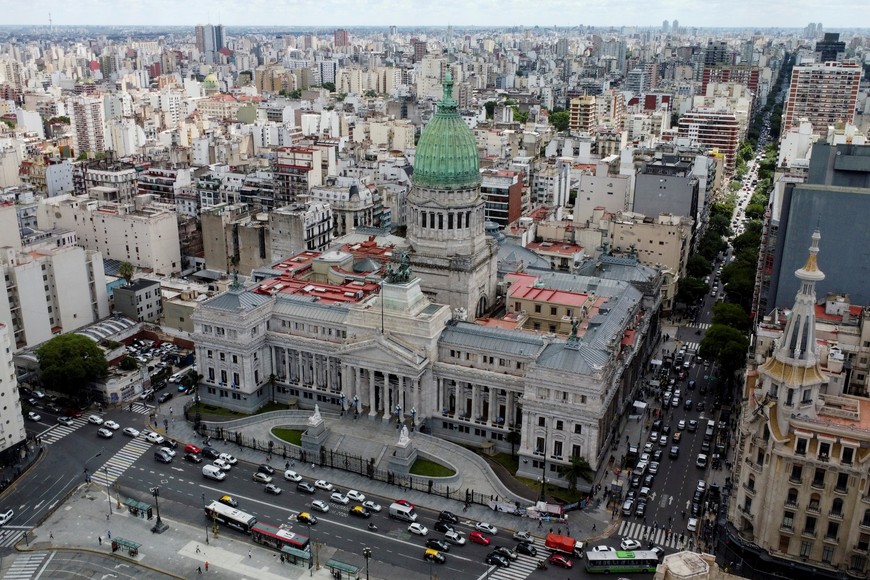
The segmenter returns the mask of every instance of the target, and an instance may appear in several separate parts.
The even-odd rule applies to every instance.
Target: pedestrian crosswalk
[[[646,525],[641,522],[627,520],[623,520],[620,525],[618,533],[622,537],[655,543],[657,545],[677,549],[682,549],[689,538],[687,534],[673,533],[669,535],[661,526],[657,527]]]
[[[144,415],[146,415],[153,411],[153,407],[141,402],[134,402],[132,408],[132,412]]]
[[[109,486],[146,452],[152,448],[152,444],[141,438],[134,438],[125,445],[117,452],[101,467],[91,474],[91,482],[105,486]]]
[[[31,526],[5,526],[0,529],[0,548],[11,548],[21,540],[24,534],[30,530]]]
[[[47,445],[54,443],[86,424],[87,420],[82,417],[72,419],[72,425],[58,424],[50,427],[38,435],[40,442]]]
[[[528,577],[531,573],[537,569],[537,563],[542,557],[540,551],[538,557],[533,557],[519,554],[517,560],[511,560],[509,568],[498,568],[489,578],[495,580],[523,580]],[[546,559],[546,555],[542,559]]]
[[[49,556],[49,552],[27,552],[18,554],[13,562],[12,562],[2,580],[27,580],[36,577],[45,560]]]
[[[698,329],[705,330],[709,329],[712,325],[709,323],[691,323],[687,326],[690,328],[694,328]]]
[[[695,342],[683,342],[682,344],[686,346],[687,349],[693,351],[697,352],[700,346],[699,343]]]

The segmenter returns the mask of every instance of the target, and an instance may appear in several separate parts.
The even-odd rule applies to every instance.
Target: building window
[[[582,425],[580,424],[575,424],[574,427],[574,434],[581,434],[582,432]]]
[[[833,557],[833,551],[834,553],[833,547],[827,545],[823,547],[822,556],[822,562],[830,564]]]
[[[811,552],[812,546],[812,541],[801,541],[800,556],[805,558],[809,558]]]
[[[850,569],[863,572],[866,566],[866,557],[857,555],[851,557],[850,564]]]
[[[786,503],[791,506],[797,506],[797,502],[798,494],[797,490],[794,488],[790,488],[788,491]]]
[[[790,480],[796,482],[801,482],[802,476],[802,466],[798,465],[793,465]]]
[[[824,486],[825,470],[818,467],[815,471],[813,480],[811,485],[818,486]]]
[[[807,448],[807,440],[804,438],[797,438],[795,452],[800,455],[805,455]]]
[[[849,478],[848,474],[844,473],[838,473],[837,479],[836,490],[843,492],[847,490]]]
[[[816,529],[816,525],[817,521],[815,517],[811,516],[806,516],[804,531],[808,533],[814,534]]]
[[[746,497],[744,501],[743,510],[745,512],[750,513],[751,511],[752,502],[752,498],[748,497]]]
[[[220,354],[219,352],[219,360],[223,362],[224,360],[225,362],[225,353],[221,352]]]
[[[238,356],[235,354],[233,354],[232,357],[232,363],[234,364],[238,364]]]
[[[824,442],[820,442],[819,447],[819,460],[826,461],[830,456],[830,451],[831,447],[830,443]]]
[[[558,431],[562,431],[563,429],[563,421],[561,420],[557,420],[556,423],[556,430]]]
[[[538,426],[541,427],[545,427],[546,425],[546,419],[543,417],[538,417]]]
[[[828,526],[825,538],[836,540],[838,536],[839,528],[839,523],[835,522],[828,522]]]
[[[553,453],[554,457],[558,458],[562,458],[563,446],[563,442],[559,441],[555,441],[554,444],[554,449]]]
[[[207,358],[212,359],[213,357],[213,351],[211,350],[207,350]]]
[[[782,527],[789,529],[793,529],[794,525],[794,512],[785,511],[784,513]]]
[[[534,312],[537,313],[541,313],[541,306],[540,304],[536,304],[535,307]]]
[[[854,453],[854,449],[849,447],[843,447],[842,449],[841,462],[846,465],[850,465],[853,463]]]
[[[543,454],[544,452],[545,445],[545,441],[543,437],[538,437],[536,440],[536,445],[535,452],[538,454]]]

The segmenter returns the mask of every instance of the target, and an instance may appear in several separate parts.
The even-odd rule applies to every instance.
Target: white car
[[[615,550],[615,549],[605,545],[600,545],[592,548],[593,553],[594,552],[607,552]]]
[[[358,491],[354,490],[350,490],[346,493],[346,497],[351,500],[362,503],[366,498],[364,494]]]
[[[371,500],[367,500],[362,503],[363,507],[372,512],[379,513],[382,509],[381,505]]]
[[[70,427],[74,425],[74,422],[72,418],[67,416],[61,416],[57,418],[57,422],[60,424]]]
[[[422,536],[426,536],[428,533],[428,529],[423,525],[416,522],[409,525],[408,531],[414,534]]]
[[[31,411],[27,413],[27,418],[32,421],[41,421],[41,417],[38,413]]]
[[[98,431],[97,433],[99,437],[106,438],[110,438],[112,437],[114,433],[112,430],[104,428],[101,427]]]
[[[14,515],[14,510],[10,509],[5,512],[1,514],[0,515],[0,526],[4,525],[10,521]]]
[[[100,416],[96,415],[91,415],[87,418],[88,423],[96,425],[102,425],[103,424],[103,420]]]
[[[280,495],[282,491],[282,489],[274,484],[270,483],[265,486],[265,492],[274,495]]]
[[[621,541],[620,546],[622,550],[637,550],[641,548],[642,544],[637,540],[625,538]]]
[[[226,462],[230,465],[236,465],[238,461],[235,457],[230,454],[226,453],[221,453],[218,457]]]
[[[120,425],[112,420],[108,420],[103,423],[103,426],[110,429],[115,430],[116,430],[120,429]]]
[[[475,529],[482,532],[492,535],[497,535],[498,529],[493,525],[486,522],[480,522],[475,525]]]
[[[214,460],[213,459],[213,464],[223,471],[230,471],[232,466],[229,463],[219,458]]]
[[[272,477],[264,473],[258,472],[253,474],[253,481],[260,483],[271,483]],[[215,463],[222,460],[218,459]]]
[[[139,431],[131,427],[128,427],[123,429],[123,434],[124,434],[131,437],[137,437],[141,434],[140,433]]]
[[[349,503],[349,498],[338,491],[336,491],[331,494],[330,499],[331,502],[346,505]]]
[[[690,518],[688,521],[687,526],[687,530],[693,532],[697,530],[697,525],[698,521],[697,518]]]
[[[176,451],[172,449],[169,447],[161,447],[160,450],[161,451],[169,456],[174,458],[176,455]]]
[[[334,486],[330,483],[325,480],[316,480],[314,483],[315,488],[330,492],[334,491]]]
[[[521,542],[531,543],[535,542],[532,536],[528,531],[521,530],[517,531],[513,534],[513,539],[517,540]]]
[[[329,511],[329,505],[325,502],[321,500],[314,500],[311,505],[315,509],[321,512],[325,513]]]
[[[449,531],[444,534],[445,540],[452,544],[461,546],[465,544],[467,540],[459,532],[454,530],[455,531]]]
[[[298,482],[302,481],[302,477],[294,471],[290,470],[286,470],[284,473],[284,477],[287,481]]]
[[[686,421],[683,419],[681,419],[678,423],[678,430],[684,430],[686,426]]]
[[[157,432],[151,432],[146,436],[146,440],[151,443],[157,444],[161,444],[165,442],[165,438]]]

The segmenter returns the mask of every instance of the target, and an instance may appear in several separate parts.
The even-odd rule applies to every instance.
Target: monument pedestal
[[[416,448],[413,444],[408,436],[407,426],[403,426],[399,440],[388,462],[390,471],[400,475],[408,475],[412,466],[416,460],[418,455]]]
[[[309,428],[301,435],[301,446],[307,458],[315,458],[310,460],[318,464],[320,460],[321,451],[329,435],[329,430],[325,425],[319,411],[319,406],[315,406],[315,414],[308,420]]]

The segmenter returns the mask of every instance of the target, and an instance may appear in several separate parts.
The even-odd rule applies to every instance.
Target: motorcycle
[[[368,525],[368,529],[372,531],[376,531],[378,529],[376,525],[373,523],[369,523]]]
[[[546,561],[544,560],[540,560],[539,562],[538,560],[537,568],[541,570],[547,570],[548,567]]]

